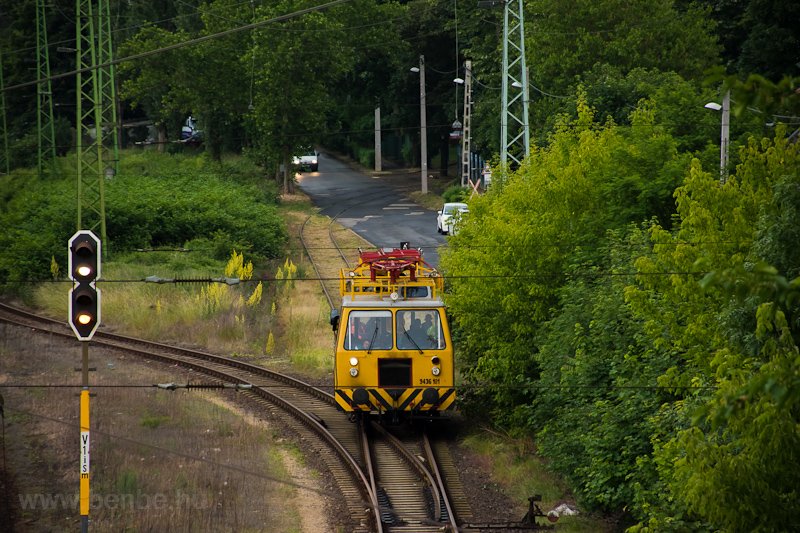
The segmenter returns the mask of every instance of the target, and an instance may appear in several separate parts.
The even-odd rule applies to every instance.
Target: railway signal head
[[[100,291],[94,287],[88,284],[81,284],[70,290],[70,325],[79,340],[84,341],[90,340],[98,328],[100,321]]]
[[[69,294],[69,322],[78,339],[82,341],[87,341],[91,339],[100,323],[100,291],[96,288],[95,283],[100,274],[101,261],[100,254],[100,241],[91,231],[83,230],[73,235],[69,242],[69,276],[75,283]]]
[[[82,230],[73,235],[69,242],[69,273],[70,279],[79,283],[84,283],[93,282],[100,276],[100,253],[101,247],[100,240],[90,231],[86,230]]]

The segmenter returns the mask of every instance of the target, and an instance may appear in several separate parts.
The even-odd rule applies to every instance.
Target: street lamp
[[[420,74],[420,137],[421,162],[421,191],[424,195],[428,192],[427,181],[427,143],[426,120],[426,102],[425,79],[425,70],[424,55],[419,55],[419,67],[412,67],[410,71]]]
[[[704,105],[705,108],[722,112],[721,121],[720,154],[720,183],[725,184],[727,177],[729,134],[730,108],[730,91],[726,91],[723,97],[723,101],[722,105],[715,102],[709,102]]]

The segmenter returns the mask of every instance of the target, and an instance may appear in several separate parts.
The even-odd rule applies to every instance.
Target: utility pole
[[[382,157],[381,134],[381,114],[379,106],[375,108],[374,114],[375,118],[374,149],[375,157],[374,163],[375,171],[378,172],[382,171]]]
[[[420,115],[421,131],[420,135],[421,155],[421,191],[424,195],[428,192],[427,179],[427,120],[426,103],[425,64],[424,55],[420,55],[420,109]]]
[[[425,72],[425,64],[424,55],[420,55],[419,60],[419,67],[412,67],[411,72],[418,72],[420,77],[420,138],[421,172],[421,191],[424,195],[428,192],[427,179],[427,156],[426,105]]]
[[[472,77],[471,60],[465,60],[464,97],[463,119],[462,142],[461,165],[461,187],[471,186],[471,120],[472,98]]]
[[[728,90],[723,97],[721,124],[720,169],[720,183],[725,184],[727,180],[728,168],[729,137],[730,113],[730,90]]]
[[[50,72],[45,5],[45,0],[36,0],[37,76],[42,82],[37,85],[37,123],[38,145],[38,177],[43,178],[46,159],[51,167],[55,164],[56,154],[52,86],[50,79]]]
[[[715,102],[709,102],[704,105],[705,108],[717,111],[721,111],[720,157],[720,184],[724,185],[727,181],[728,169],[729,136],[730,137],[729,129],[730,121],[730,92],[728,89],[723,96],[723,101],[722,105]]]
[[[528,121],[528,85],[524,38],[523,0],[505,0],[504,5],[504,17],[503,36],[501,124],[501,150],[500,155],[501,165],[509,165],[509,158],[515,166],[519,166],[524,158],[530,154],[530,139]]]

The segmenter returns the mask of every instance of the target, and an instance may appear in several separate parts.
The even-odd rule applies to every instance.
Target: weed
[[[140,418],[140,425],[151,429],[155,429],[168,421],[170,417],[157,415],[146,413]]]
[[[139,492],[138,479],[136,472],[126,469],[117,476],[116,485],[116,491],[120,494],[136,494]]]

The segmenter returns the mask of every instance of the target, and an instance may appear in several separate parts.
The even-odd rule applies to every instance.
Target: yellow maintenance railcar
[[[340,277],[341,309],[332,311],[331,322],[336,338],[334,385],[336,401],[344,411],[355,413],[432,416],[452,407],[454,400],[454,357],[449,328],[442,299],[443,279],[437,271],[425,263],[419,250],[395,249],[361,252],[357,268],[342,270]]]

